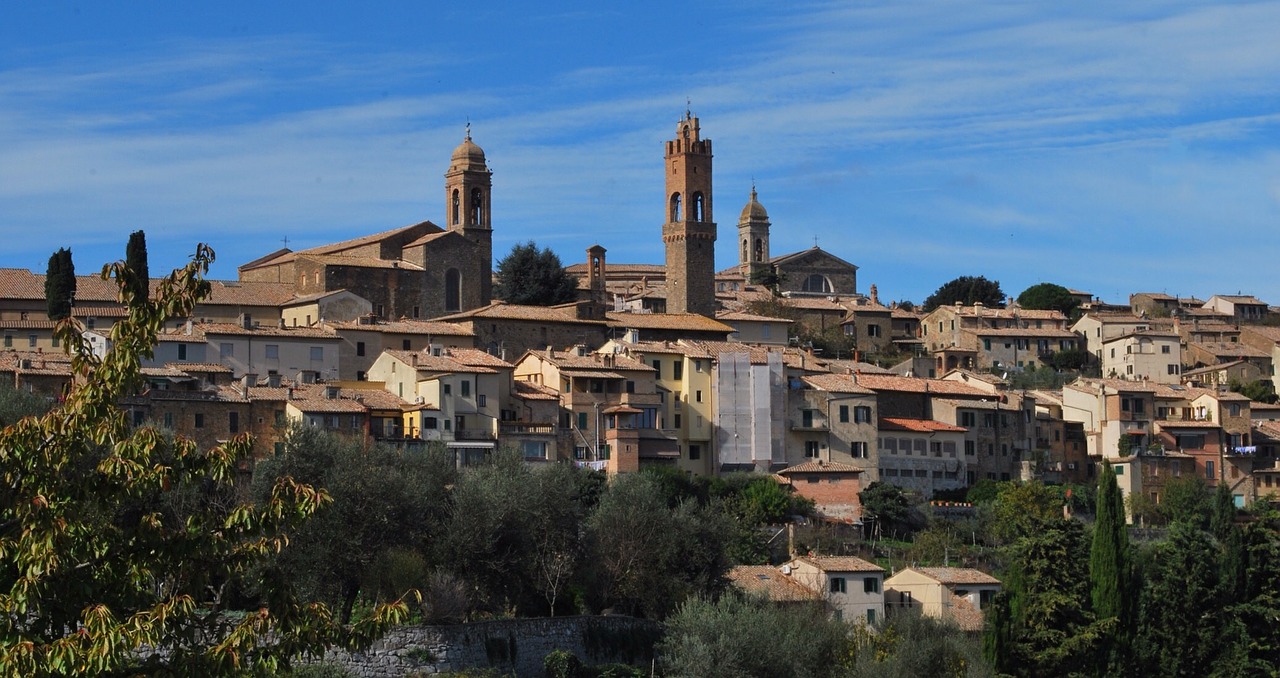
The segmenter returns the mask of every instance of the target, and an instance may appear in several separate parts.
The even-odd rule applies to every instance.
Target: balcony
[[[1257,446],[1227,446],[1224,452],[1229,456],[1256,456],[1257,452]]]
[[[500,433],[503,435],[555,435],[558,431],[558,427],[553,424],[547,423],[512,421],[500,422]]]
[[[790,421],[790,430],[798,432],[828,432],[827,422],[819,420],[811,420],[807,421],[802,419]]]
[[[491,430],[485,429],[456,429],[454,432],[454,439],[458,441],[492,441],[496,439],[495,435]]]

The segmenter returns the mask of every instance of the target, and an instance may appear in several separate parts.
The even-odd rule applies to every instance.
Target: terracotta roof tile
[[[854,556],[802,556],[795,560],[804,561],[814,565],[821,570],[828,572],[885,572],[884,568]]]
[[[605,314],[611,326],[642,329],[666,329],[705,332],[713,332],[729,334],[736,330],[732,327],[713,319],[701,315],[689,313],[681,314],[667,313],[663,314],[635,313],[617,313],[612,312]]]
[[[941,396],[952,395],[983,397],[992,397],[988,392],[959,382],[946,380],[896,376],[863,374],[858,377],[858,384],[877,391],[893,391],[936,394]]]
[[[893,417],[881,417],[879,421],[879,430],[893,431],[930,432],[964,432],[968,429],[941,422],[930,420]]]
[[[803,381],[816,389],[833,393],[840,393],[874,395],[876,392],[857,383],[857,376],[846,374],[812,374],[801,377]]]
[[[837,462],[811,461],[800,464],[778,471],[778,475],[784,475],[792,473],[829,473],[833,474],[848,473],[863,473],[864,469],[853,465]]]
[[[429,320],[403,319],[384,321],[379,321],[373,324],[363,324],[358,321],[329,322],[325,324],[337,330],[361,331],[396,334],[455,336],[475,336],[474,331],[454,323]]]
[[[496,319],[554,323],[567,323],[605,326],[605,321],[580,319],[569,309],[519,305],[497,301],[487,306],[437,318],[436,321],[452,322],[479,319]]]
[[[815,601],[820,599],[819,594],[796,582],[777,568],[769,565],[746,565],[734,567],[725,576],[737,587],[749,593],[764,595],[769,601],[780,602]]]
[[[513,384],[513,395],[524,400],[555,401],[559,401],[559,392],[552,388],[525,381],[515,381]]]
[[[912,567],[913,570],[944,584],[993,585],[1000,585],[1001,581],[988,574],[976,569],[968,568],[933,567]]]

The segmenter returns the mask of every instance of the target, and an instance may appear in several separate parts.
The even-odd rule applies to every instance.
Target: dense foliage
[[[1023,309],[1036,310],[1056,310],[1069,317],[1073,316],[1081,302],[1065,287],[1051,283],[1039,283],[1024,290],[1017,298],[1018,305]]]
[[[533,241],[515,245],[507,256],[498,261],[496,269],[497,283],[494,290],[494,297],[513,304],[548,306],[570,302],[576,298],[577,278],[566,272],[558,256],[551,249],[539,249]]]
[[[942,285],[923,302],[923,310],[927,313],[941,306],[954,304],[958,302],[964,305],[972,305],[976,302],[981,302],[988,308],[1003,308],[1005,304],[1005,295],[998,282],[989,280],[982,276],[961,276]]]
[[[139,230],[130,234],[126,249],[126,265],[134,274],[131,286],[135,303],[148,301],[150,284],[148,256],[144,230]]]
[[[66,248],[61,248],[52,254],[48,262],[45,281],[45,295],[47,302],[47,314],[50,320],[60,320],[70,317],[77,285],[71,251]]]
[[[191,440],[170,438],[151,427],[132,429],[116,402],[137,384],[142,357],[150,355],[165,319],[188,316],[209,287],[203,278],[213,253],[201,245],[191,263],[164,280],[154,301],[136,301],[131,283],[136,275],[122,263],[108,266],[102,274],[117,279],[120,299],[131,311],[111,329],[112,348],[100,359],[82,342],[77,322],[64,319],[55,331],[72,356],[77,383],[59,408],[6,427],[0,434],[0,557],[0,665],[8,675],[36,676],[126,672],[213,675],[281,669],[298,654],[368,641],[383,624],[403,618],[403,604],[381,608],[355,628],[337,625],[325,606],[304,604],[285,581],[264,581],[247,603],[252,612],[229,614],[229,606],[265,558],[284,546],[287,531],[330,501],[325,493],[286,477],[276,480],[268,497],[256,506],[240,502],[233,486],[237,470],[252,449],[247,435],[209,450],[199,450]]]

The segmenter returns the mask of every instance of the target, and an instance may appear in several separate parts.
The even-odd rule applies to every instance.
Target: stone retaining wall
[[[473,667],[487,667],[523,678],[540,678],[543,674],[543,657],[557,649],[570,651],[586,664],[623,663],[648,664],[653,655],[653,646],[661,637],[663,625],[652,621],[619,616],[575,616],[571,617],[501,620],[450,626],[408,626],[395,628],[363,652],[329,651],[321,661],[341,666],[360,678],[387,678],[411,675],[430,675]]]

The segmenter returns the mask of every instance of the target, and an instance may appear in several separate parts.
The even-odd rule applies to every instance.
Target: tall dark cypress
[[[1089,570],[1092,605],[1096,620],[1117,619],[1116,632],[1107,639],[1105,651],[1101,654],[1101,661],[1112,663],[1117,660],[1116,653],[1123,648],[1129,620],[1129,598],[1132,594],[1129,588],[1129,547],[1123,499],[1110,463],[1105,461],[1098,480],[1097,511],[1092,544]]]
[[[138,230],[131,234],[128,241],[126,251],[126,264],[136,277],[131,286],[134,296],[134,304],[145,303],[149,298],[149,280],[148,257],[144,231]]]
[[[61,320],[70,316],[76,287],[76,280],[71,251],[66,248],[61,248],[50,256],[46,273],[45,288],[48,315],[51,320]]]

